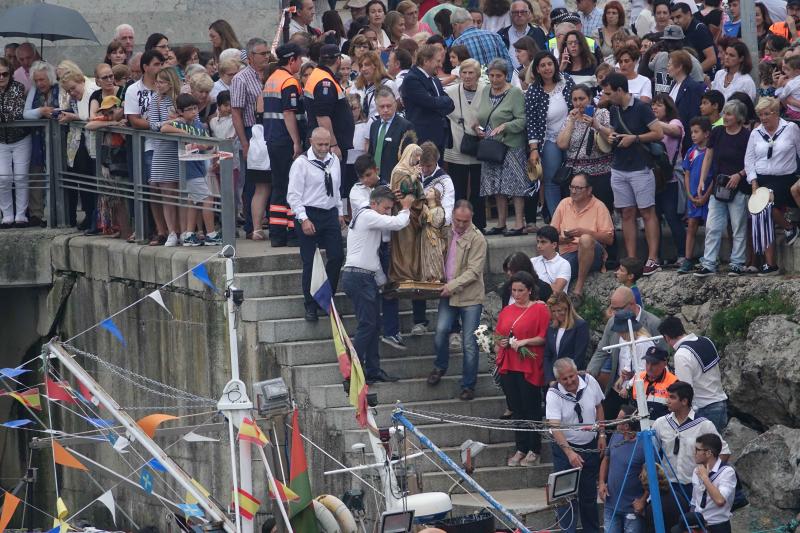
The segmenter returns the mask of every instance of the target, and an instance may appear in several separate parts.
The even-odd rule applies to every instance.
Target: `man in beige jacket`
[[[454,321],[459,316],[462,327],[463,364],[460,399],[465,400],[472,400],[477,379],[479,356],[477,344],[474,333],[479,324],[485,292],[483,278],[487,247],[484,235],[472,224],[473,206],[466,200],[458,200],[455,204],[452,216],[452,225],[448,232],[448,245],[445,258],[445,271],[446,283],[441,292],[441,297],[438,309],[435,341],[436,358],[433,369],[428,378],[428,385],[437,385],[447,370],[449,362],[449,335]]]

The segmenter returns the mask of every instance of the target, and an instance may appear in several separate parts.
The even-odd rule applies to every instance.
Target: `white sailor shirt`
[[[692,473],[692,482],[693,486],[691,503],[697,513],[701,514],[708,525],[715,525],[724,523],[730,520],[732,513],[731,509],[733,504],[736,490],[737,476],[733,467],[724,463],[718,458],[709,475],[710,480],[726,500],[723,506],[718,506],[708,494],[705,485],[696,473]]]
[[[601,404],[604,398],[603,392],[595,378],[588,374],[578,376],[579,384],[576,394],[568,393],[560,383],[555,387],[548,388],[546,398],[546,419],[558,421],[564,426],[580,424],[591,426],[596,422],[596,407]],[[589,444],[598,434],[592,431],[572,430],[561,430],[566,439],[570,444],[579,446]],[[580,405],[581,421],[575,408],[576,404]]]
[[[672,412],[657,419],[653,424],[653,430],[655,431],[664,461],[664,470],[670,482],[677,482],[683,484],[688,484],[692,482],[692,476],[696,465],[694,457],[696,438],[704,434],[710,433],[719,435],[713,423],[704,417],[695,417],[695,413],[692,409],[683,424],[678,424]],[[722,449],[721,454],[727,455],[731,453],[726,441],[720,436],[722,442]],[[673,473],[674,469],[677,474],[677,480]],[[672,467],[667,464],[667,458]]]
[[[287,200],[298,221],[302,222],[307,219],[306,208],[311,207],[327,210],[337,208],[340,216],[344,214],[340,196],[341,172],[339,159],[335,154],[329,153],[321,162],[327,168],[332,180],[332,194],[328,194],[325,183],[325,173],[311,161],[318,160],[311,147],[306,153],[294,160],[290,169],[287,193]]]

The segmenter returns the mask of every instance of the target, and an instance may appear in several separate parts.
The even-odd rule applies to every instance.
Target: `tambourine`
[[[774,194],[772,190],[766,187],[758,187],[753,193],[748,201],[748,211],[753,215],[757,215],[763,212],[770,204],[774,203]]]

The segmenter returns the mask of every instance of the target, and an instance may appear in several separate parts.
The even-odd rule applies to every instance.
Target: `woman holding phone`
[[[558,147],[566,152],[565,157],[566,164],[572,167],[573,174],[584,173],[588,174],[593,195],[603,202],[613,216],[613,195],[610,184],[610,167],[612,154],[601,151],[591,127],[593,117],[596,117],[599,123],[606,127],[610,126],[610,115],[608,110],[604,108],[595,108],[592,104],[593,91],[586,85],[580,84],[572,88],[571,95],[572,108],[556,140]]]

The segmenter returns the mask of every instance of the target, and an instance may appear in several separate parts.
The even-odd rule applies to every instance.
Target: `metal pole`
[[[397,421],[417,436],[422,444],[430,449],[457,474],[499,512],[518,528],[521,533],[531,533],[529,529],[524,524],[493,497],[484,489],[458,465],[429,439],[423,434],[409,421],[404,416],[401,411],[395,411],[392,416],[393,420]],[[656,533],[664,533],[663,529]]]
[[[759,53],[755,17],[755,0],[740,0],[739,4],[740,6],[741,36],[742,40],[749,50],[750,54],[753,59],[752,64],[751,74],[757,87],[759,85],[758,64]]]
[[[641,376],[643,370],[640,366],[641,362],[636,352],[636,342],[631,319],[627,321],[630,343],[629,348],[635,371],[633,384],[636,395],[638,413],[641,418],[640,423],[642,430],[649,430],[652,425],[652,422],[649,417],[649,410],[647,406],[647,400],[643,380]]]
[[[143,186],[144,182],[143,173],[143,162],[142,139],[141,135],[136,131],[132,129],[130,137],[132,145],[132,152],[133,163],[132,168],[133,174],[132,178],[133,186],[133,206],[134,230],[136,235],[136,239],[142,241],[146,239],[145,232],[145,204],[143,198]]]
[[[167,472],[183,488],[194,497],[212,520],[222,522],[226,532],[233,533],[237,530],[223,511],[207,496],[194,485],[190,476],[183,471],[136,423],[117,403],[69,354],[65,352],[57,342],[52,341],[47,344],[47,350],[55,356],[67,370],[71,372],[112,415],[148,452],[162,464]]]
[[[220,159],[220,200],[221,208],[220,215],[223,245],[235,245],[236,237],[236,208],[235,187],[233,177],[233,163],[231,159]],[[219,146],[221,150],[233,152],[233,148],[232,143],[228,142]]]
[[[57,214],[57,226],[68,226],[69,220],[68,214],[69,210],[64,189],[61,184],[61,173],[64,165],[62,133],[66,130],[60,124],[54,123],[50,129],[51,133],[52,153],[51,160],[53,164],[50,174],[50,178],[52,181],[51,190],[55,191],[55,207],[50,209],[55,209]]]
[[[269,484],[275,498],[276,503],[279,508],[287,529],[289,533],[293,533],[293,529],[291,523],[277,487],[274,476],[269,465],[266,455],[262,446],[258,446],[264,464]],[[249,445],[251,443],[244,443]]]
[[[56,180],[53,171],[53,164],[54,152],[52,147],[54,136],[52,132],[52,121],[48,121],[44,127],[45,151],[45,161],[44,159],[45,169],[43,179],[45,179],[45,199],[47,207],[47,228],[55,228],[58,224],[56,206]]]
[[[643,446],[648,476],[648,481],[655,529],[656,533],[665,533],[665,528],[656,467],[653,446],[653,439],[655,435],[653,430],[648,429],[640,432],[637,436]]]

